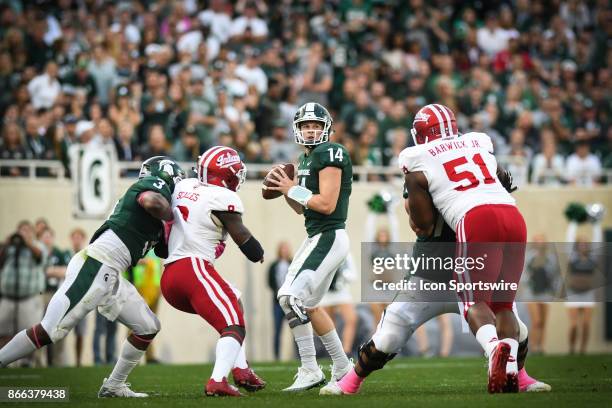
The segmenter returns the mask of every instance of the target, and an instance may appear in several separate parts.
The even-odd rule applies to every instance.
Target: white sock
[[[498,341],[498,337],[495,325],[491,324],[486,324],[481,326],[476,333],[476,338],[477,340],[484,350],[487,357],[489,357],[492,351],[497,345]]]
[[[108,380],[111,385],[117,385],[125,383],[126,380],[129,374],[140,361],[146,350],[141,350],[132,345],[126,338],[122,344],[121,353],[118,359]]]
[[[510,353],[512,358],[508,361],[506,369],[506,373],[518,373],[518,368],[517,357],[519,344],[517,340],[510,338],[506,338],[501,340],[501,341],[509,344],[511,348]]]
[[[248,363],[246,359],[245,346],[245,342],[243,341],[242,345],[235,362],[234,363],[234,368],[242,368],[240,369],[248,368]]]
[[[215,363],[211,377],[215,381],[219,382],[225,377],[227,377],[229,372],[233,366],[241,349],[241,344],[233,337],[226,336],[219,339],[216,346],[216,354]]]
[[[311,323],[299,325],[291,329],[296,343],[297,345],[302,367],[312,371],[317,371],[319,370],[316,359],[316,352],[314,344],[313,331]]]
[[[13,337],[0,351],[0,367],[3,368],[9,364],[17,360],[27,356],[36,350],[36,346],[32,342],[26,334],[26,330],[22,330]]]
[[[344,352],[341,341],[335,329],[319,337],[328,353],[332,359],[334,365],[341,368],[346,367],[349,363],[348,358]]]

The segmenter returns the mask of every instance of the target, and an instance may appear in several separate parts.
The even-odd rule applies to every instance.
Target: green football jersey
[[[352,164],[348,152],[342,145],[334,143],[327,142],[318,145],[308,152],[301,155],[299,159],[298,170],[297,176],[299,185],[309,189],[314,194],[319,194],[319,172],[326,167],[332,166],[342,169],[340,191],[337,204],[333,213],[329,215],[323,214],[310,209],[305,209],[304,213],[305,219],[305,226],[309,237],[328,230],[343,229],[345,228],[349,202],[352,186]]]
[[[455,245],[456,237],[455,233],[452,229],[445,221],[443,217],[438,213],[436,218],[436,222],[432,236],[425,238],[417,237],[413,250],[412,256],[415,257],[423,256],[429,258],[455,258]],[[449,282],[452,278],[452,271],[435,269],[427,270],[420,268],[412,275],[438,282]],[[403,193],[403,199],[408,198],[409,192],[404,184]]]
[[[133,267],[152,248],[159,242],[163,240],[163,225],[161,221],[148,213],[137,201],[138,195],[145,191],[152,191],[162,194],[171,204],[172,198],[172,191],[165,181],[157,177],[147,176],[132,184],[115,206],[112,213],[104,223],[94,234],[90,242],[95,241],[106,229],[111,229],[121,240],[129,250]]]

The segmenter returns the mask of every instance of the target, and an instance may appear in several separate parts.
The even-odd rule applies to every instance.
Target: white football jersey
[[[470,132],[454,138],[438,139],[428,143],[407,148],[402,151],[399,156],[399,165],[402,170],[410,172],[423,172],[428,181],[429,189],[434,204],[446,221],[454,230],[464,215],[471,209],[478,206],[488,204],[504,204],[515,205],[515,200],[504,188],[497,177],[497,162],[493,152],[493,146],[490,137],[484,133]]]
[[[238,194],[228,189],[212,185],[202,185],[196,178],[184,179],[177,184],[173,192],[172,203],[174,218],[174,222],[171,229],[168,246],[169,256],[163,263],[167,264],[182,258],[191,257],[203,258],[211,263],[215,262],[215,248],[220,241],[227,239],[227,233],[218,220],[213,220],[212,211],[227,211],[239,213],[243,213],[244,209]]]

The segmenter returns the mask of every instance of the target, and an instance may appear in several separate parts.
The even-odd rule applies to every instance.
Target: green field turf
[[[129,377],[134,390],[148,392],[152,396],[145,400],[108,399],[100,400],[95,397],[103,377],[111,371],[109,367],[43,369],[6,369],[0,371],[0,386],[56,386],[69,387],[70,404],[36,403],[15,404],[0,403],[0,408],[11,406],[61,406],[90,407],[97,406],[120,407],[238,407],[324,407],[337,406],[378,408],[402,406],[411,407],[529,407],[533,406],[551,408],[566,407],[612,407],[612,355],[567,357],[563,356],[530,357],[527,364],[530,374],[551,384],[554,390],[550,393],[502,395],[487,395],[486,390],[486,371],[484,359],[471,358],[423,359],[395,359],[383,370],[372,374],[358,396],[319,397],[317,389],[297,394],[281,393],[281,389],[289,385],[295,372],[296,363],[280,364],[255,364],[256,371],[269,382],[266,389],[241,399],[203,397],[203,384],[211,372],[211,365],[165,366],[139,366]]]

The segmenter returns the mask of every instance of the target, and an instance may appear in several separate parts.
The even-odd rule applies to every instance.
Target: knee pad
[[[244,326],[234,325],[230,325],[232,326],[228,326],[221,330],[220,337],[231,337],[238,341],[241,345],[243,342],[246,334],[246,330]]]
[[[395,353],[401,349],[408,341],[416,329],[412,323],[406,321],[393,313],[385,312],[377,329],[371,340],[376,344],[376,349],[385,353]]]
[[[161,329],[161,324],[157,316],[151,311],[147,307],[146,317],[141,320],[138,324],[132,327],[133,332],[139,336],[151,335],[155,336]]]
[[[377,349],[373,340],[371,340],[360,346],[359,352],[358,363],[361,369],[366,375],[376,370],[382,369],[386,363],[395,357],[397,353],[386,353]]]
[[[279,298],[279,303],[288,321],[290,328],[309,323],[310,319],[307,313],[306,309],[303,305],[301,300],[293,296],[289,295],[284,295]]]

